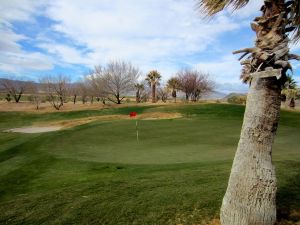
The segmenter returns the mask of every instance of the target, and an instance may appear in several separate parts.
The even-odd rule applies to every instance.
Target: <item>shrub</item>
[[[234,95],[236,96],[232,96],[227,99],[228,103],[235,104],[246,104],[246,96],[242,96],[241,94],[240,96]]]

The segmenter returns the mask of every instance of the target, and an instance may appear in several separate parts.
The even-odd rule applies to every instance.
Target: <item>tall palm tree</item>
[[[152,103],[155,103],[156,101],[156,86],[159,85],[159,82],[161,78],[161,76],[159,72],[155,70],[153,70],[149,72],[146,79],[149,83],[151,87],[152,95]]]
[[[256,33],[255,47],[242,49],[233,53],[243,53],[240,60],[247,56],[245,60],[241,61],[243,67],[241,79],[250,84],[250,89],[248,94],[243,124],[240,139],[234,160],[226,192],[222,204],[220,217],[222,225],[273,225],[276,220],[276,205],[275,201],[277,188],[276,183],[275,169],[272,163],[272,146],[277,129],[279,120],[280,106],[280,95],[282,87],[286,79],[286,71],[292,68],[288,60],[293,59],[300,60],[299,56],[289,53],[289,49],[288,45],[290,41],[287,33],[292,32],[292,38],[295,42],[300,39],[300,5],[299,0],[286,1],[284,0],[265,0],[261,9],[262,15],[255,18],[251,26],[252,30]],[[209,16],[213,15],[231,5],[234,9],[239,9],[247,4],[250,0],[198,0],[200,9]]]
[[[177,91],[179,88],[179,79],[175,77],[170,78],[167,82],[167,84],[168,88],[172,89],[172,96],[174,99],[176,104]]]
[[[284,86],[286,87],[284,88],[292,89],[296,89],[297,85],[297,83],[294,78],[293,79],[291,75],[287,75],[286,81]]]
[[[291,108],[295,108],[295,99],[298,92],[297,87],[297,82],[289,75],[287,75],[287,78],[285,83],[284,88],[281,92],[281,94],[285,96],[285,100],[289,99],[289,107]]]

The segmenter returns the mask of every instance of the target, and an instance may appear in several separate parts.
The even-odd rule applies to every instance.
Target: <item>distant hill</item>
[[[17,83],[15,84],[20,85],[24,86],[22,85],[28,86],[33,85],[40,91],[44,90],[43,89],[43,84],[38,82],[29,81],[15,80],[3,78],[0,78],[0,91],[1,93],[6,92],[6,91],[1,84],[1,83],[8,82],[13,83],[11,84]],[[78,83],[68,83],[68,87],[71,88],[76,85],[78,85]]]
[[[238,97],[243,97],[247,96],[247,94],[241,93],[233,93],[235,92],[231,93],[223,97],[223,100],[226,100],[230,98],[235,96]]]
[[[228,98],[235,95],[240,96],[245,96],[245,94],[235,93],[231,93],[227,95],[227,94],[220,91],[214,91],[212,92],[207,94],[201,97],[203,98],[200,99],[209,100],[215,100],[220,99],[218,100],[223,100],[227,101]],[[15,82],[19,84],[28,84],[36,86],[38,90],[42,91],[43,89],[43,84],[41,83],[30,81],[14,80],[2,78],[0,78],[0,91],[1,93],[5,92],[5,91],[2,86],[1,83],[6,81]],[[70,89],[71,88],[76,85],[78,85],[78,83],[69,83],[68,85]],[[132,91],[127,94],[129,96],[135,96],[135,91]],[[179,91],[178,96],[184,98],[185,96],[185,94]]]
[[[1,85],[3,83],[8,82],[13,84],[25,86],[28,85],[37,85],[40,89],[41,84],[40,83],[36,83],[32,81],[28,81],[16,80],[8,79],[4,78],[0,78],[0,87],[0,92],[6,92],[6,91],[3,86],[4,85]]]
[[[223,99],[226,95],[227,94],[218,91],[214,91],[210,93],[207,93],[209,94],[203,96],[201,99],[207,100],[209,99],[213,100],[214,99]]]

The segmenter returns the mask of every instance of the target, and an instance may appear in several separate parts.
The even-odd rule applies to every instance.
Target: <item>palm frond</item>
[[[223,10],[223,9],[228,7],[231,6],[233,10],[236,10],[241,8],[245,6],[249,1],[250,0],[197,0],[197,6],[203,14],[207,16],[211,16]]]
[[[292,40],[293,38],[294,42],[298,42],[300,39],[300,1],[298,0],[294,0],[292,6],[291,5],[292,12],[291,14],[292,24],[295,28],[296,27],[292,36]]]

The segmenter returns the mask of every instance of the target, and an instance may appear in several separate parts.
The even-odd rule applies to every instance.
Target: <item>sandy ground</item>
[[[65,103],[60,110],[53,109],[55,108],[47,102],[45,103],[41,103],[37,111],[35,104],[28,102],[21,102],[17,103],[13,102],[0,101],[0,112],[25,112],[36,113],[59,112],[73,111],[88,110],[97,110],[105,108],[117,108],[122,107],[139,105],[140,106],[150,105],[167,106],[165,105],[177,107],[178,106],[187,103],[179,101],[175,103],[171,100],[166,103],[161,102],[153,103],[148,102],[146,103],[140,103],[138,104],[133,102],[128,104],[126,103],[118,105],[116,104],[110,104],[104,105],[100,102],[93,101],[95,102],[93,104],[89,103],[83,104],[79,101],[75,104],[72,102]],[[294,111],[300,111],[300,100],[296,100],[296,109],[290,109],[286,104],[282,104],[282,109]],[[204,100],[197,103],[190,102],[189,104],[210,103],[216,103],[216,100]],[[227,102],[221,102],[224,104]]]
[[[27,127],[15,128],[7,130],[6,132],[10,132],[25,133],[40,133],[56,131],[62,129],[62,127],[58,126],[50,126],[46,127]]]
[[[39,133],[56,131],[58,130],[70,128],[81,125],[89,123],[95,121],[105,121],[130,119],[135,120],[135,119],[144,120],[170,119],[180,118],[183,116],[179,113],[168,113],[156,112],[153,112],[149,113],[145,113],[141,114],[135,118],[130,118],[129,115],[116,115],[98,116],[88,117],[70,120],[64,120],[56,121],[45,123],[38,123],[34,124],[31,126],[15,128],[4,131],[6,132],[30,133]]]
[[[10,102],[0,101],[0,111],[5,112],[13,112],[11,111],[20,112],[43,113],[52,112],[63,112],[70,111],[89,110],[93,110],[105,108],[110,106],[105,106],[102,104],[98,102],[96,102],[92,104],[89,103],[83,104],[79,102],[76,104],[70,103],[72,102],[66,103],[65,103],[63,107],[62,106],[60,110],[57,110],[51,105],[47,102],[45,103],[41,103],[38,110],[37,111],[36,107],[37,106],[32,103],[28,102],[18,102],[20,103]]]
[[[149,106],[147,105],[164,106],[168,105],[175,106],[187,104],[184,102],[179,100],[175,104],[173,100],[170,100],[166,103],[160,101],[156,103],[147,102],[145,103],[135,103],[135,102],[119,104],[109,103],[104,105],[100,102],[94,101],[94,104],[89,103],[83,104],[79,101],[75,104],[72,102],[64,103],[60,110],[56,110],[49,102],[41,103],[38,110],[36,109],[36,105],[30,102],[21,102],[17,103],[13,102],[0,101],[0,112],[24,112],[37,113],[60,112],[74,111],[87,110],[97,110],[105,108],[115,108],[133,106]],[[210,103],[216,103],[216,100],[204,100],[197,103],[190,102],[189,104]]]

